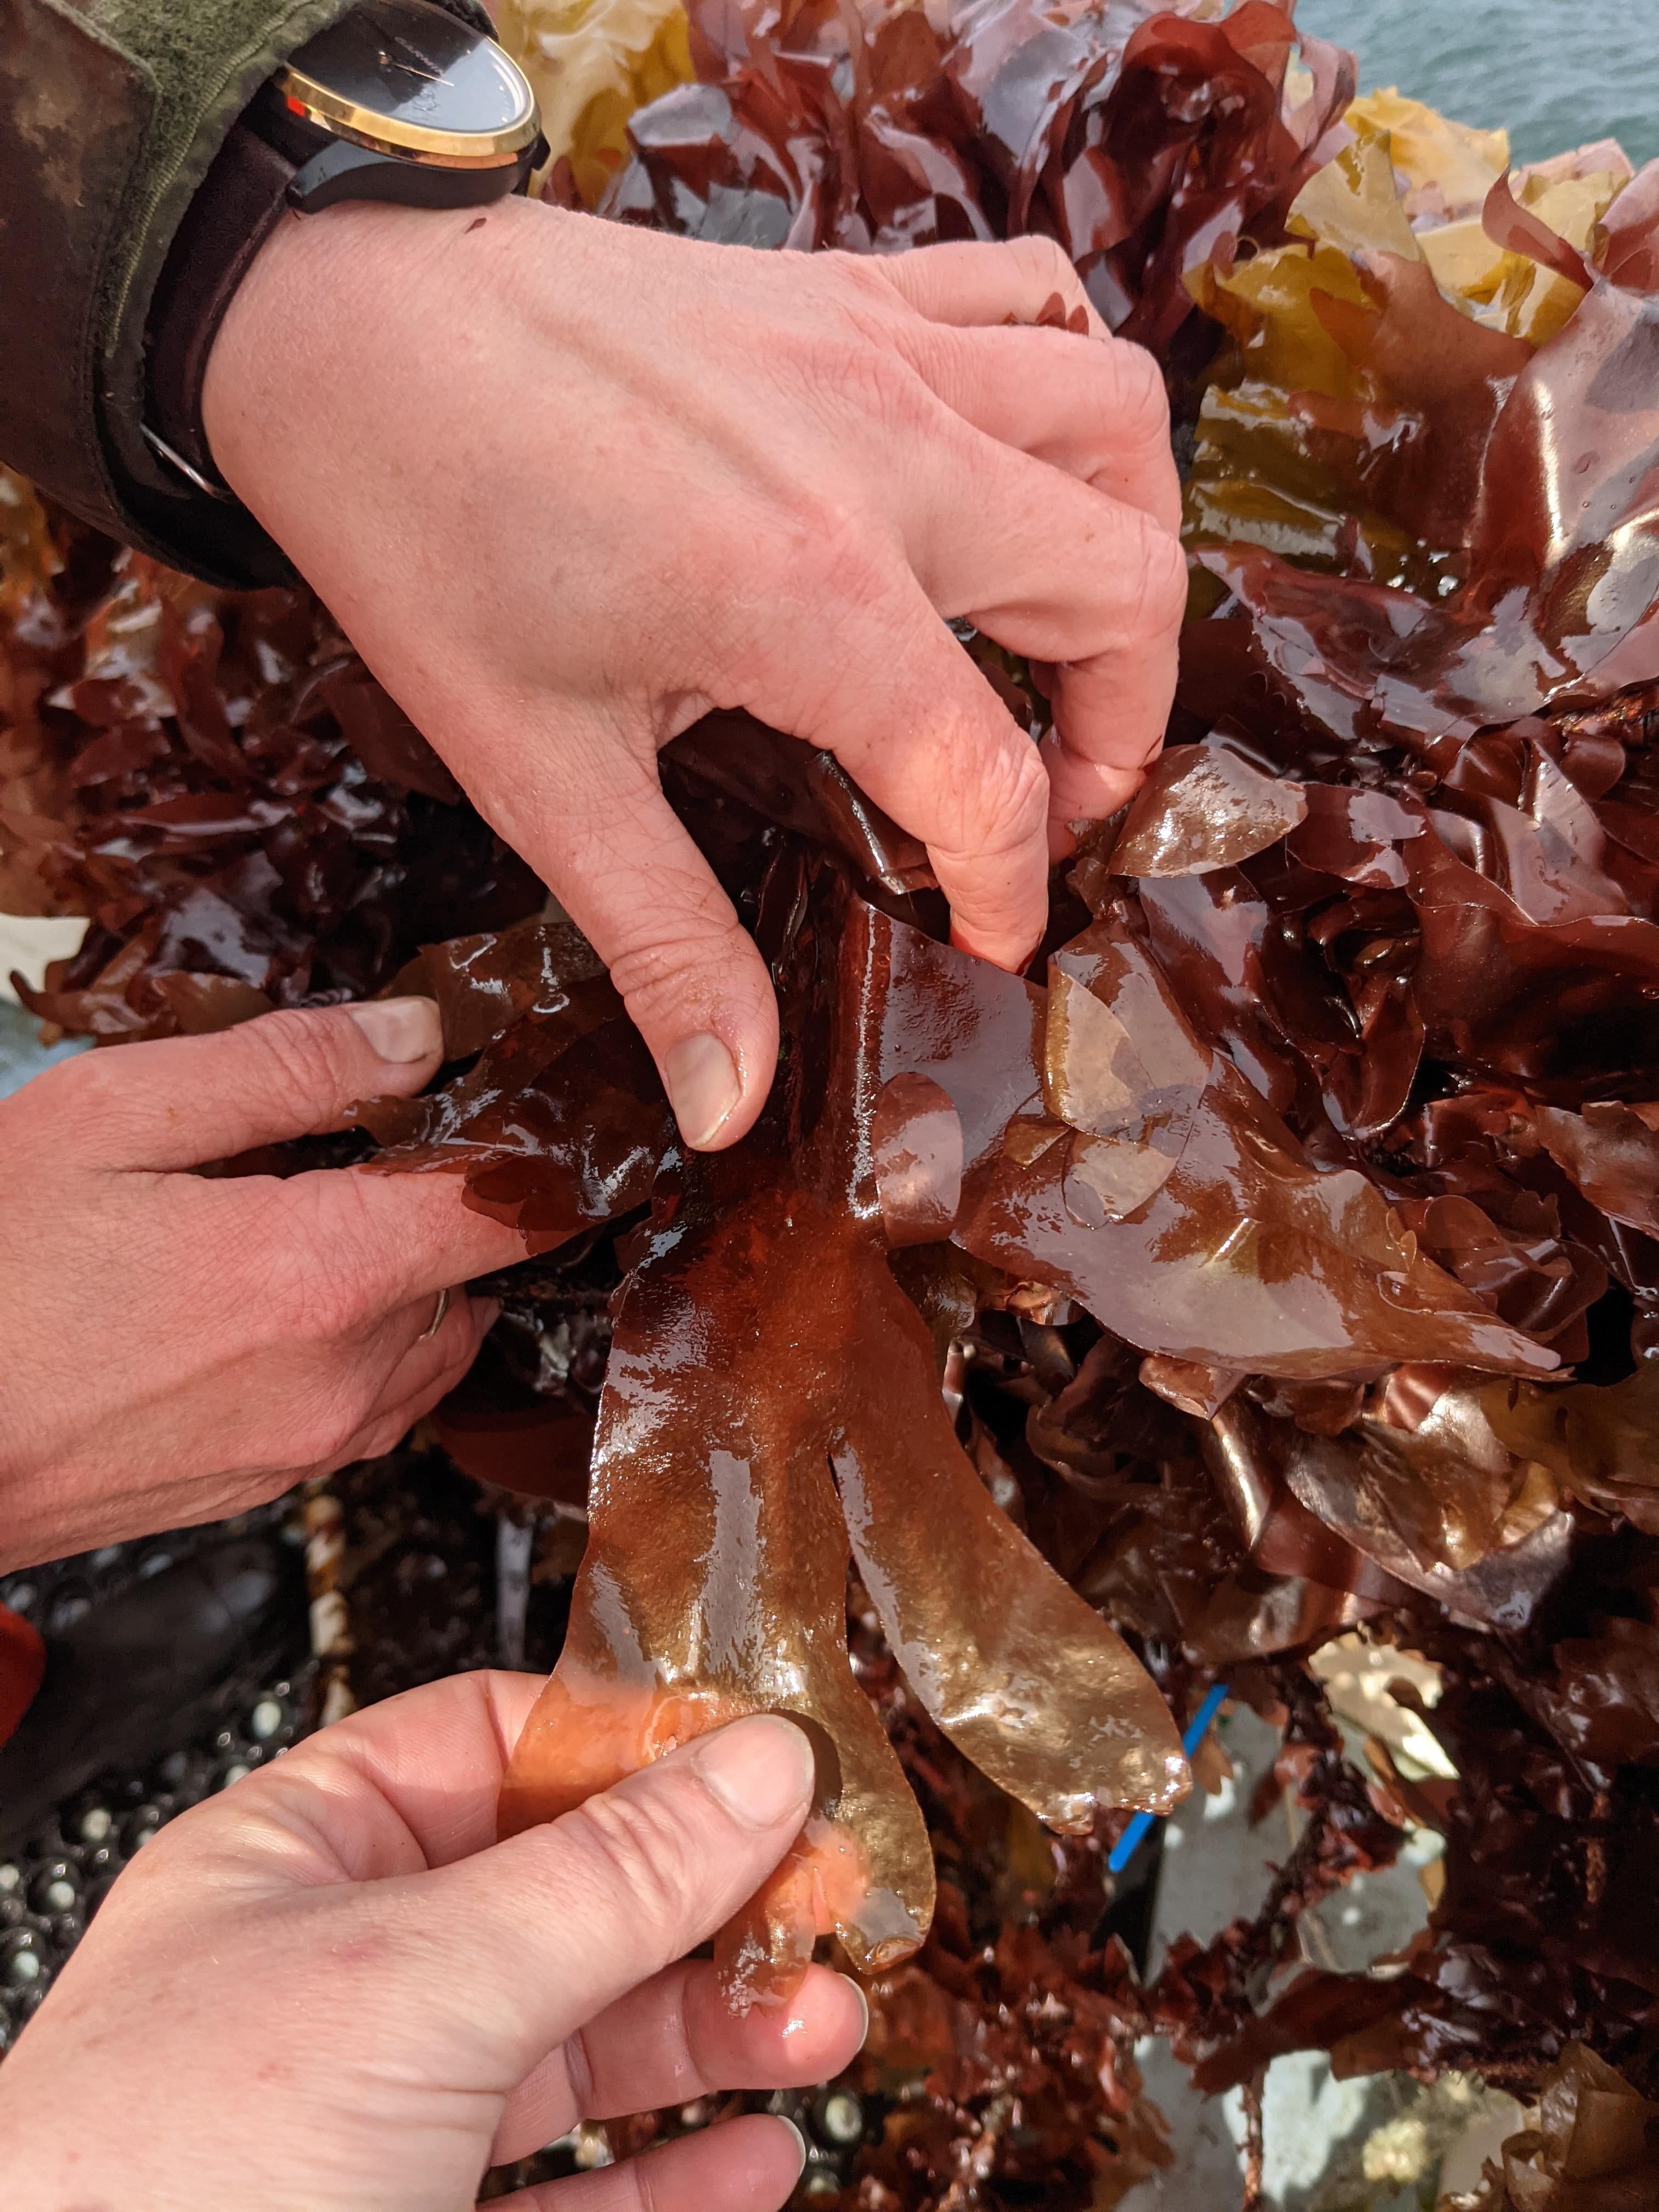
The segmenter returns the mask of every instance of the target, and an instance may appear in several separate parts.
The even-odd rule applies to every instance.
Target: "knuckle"
[[[315,1345],[335,1345],[355,1336],[372,1317],[372,1304],[360,1271],[320,1260],[312,1264],[295,1266],[276,1306],[288,1334]]]
[[[650,1949],[672,1958],[685,1947],[680,1937],[688,1918],[688,1903],[699,1888],[698,1872],[683,1819],[665,1790],[621,1788],[589,1799],[561,1823],[568,1846],[588,1859],[592,1884],[625,1907],[631,1923],[643,1933]]]
[[[617,2212],[668,2212],[659,2201],[657,2181],[650,2171],[648,2160],[635,2157],[628,2160],[621,2168],[619,2179],[623,2193]]]
[[[671,667],[678,675],[695,676],[702,688],[717,685],[730,672],[721,665],[732,641],[744,635],[744,611],[757,582],[757,548],[775,514],[775,504],[763,495],[708,502],[665,534],[658,553],[653,590],[644,594],[606,676],[612,698],[631,703],[637,668]],[[624,716],[597,722],[591,736],[584,732],[568,739],[573,753],[600,773],[617,760],[647,756],[624,708]],[[736,589],[711,591],[710,578],[726,579]]]
[[[296,1128],[314,1127],[331,1118],[339,1103],[344,1070],[336,1024],[302,1012],[284,1011],[244,1025],[237,1035],[236,1044],[248,1054],[247,1080],[275,1113]]]
[[[286,1435],[285,1449],[295,1466],[337,1464],[355,1446],[372,1409],[375,1394],[371,1382],[355,1377],[330,1388],[319,1384],[307,1401],[294,1411]]]
[[[849,418],[861,442],[873,433],[883,446],[893,435],[920,435],[932,419],[930,392],[898,345],[884,316],[872,316],[872,303],[852,299],[844,303],[839,330],[805,334],[787,368],[793,395],[805,394],[836,434],[842,434]]]
[[[819,588],[830,605],[865,613],[879,606],[890,592],[890,568],[883,532],[872,527],[872,515],[854,504],[826,497],[810,499],[798,516],[796,526],[804,553],[818,581]]]
[[[572,2101],[579,2117],[593,2117],[592,2109],[596,2095],[594,2066],[589,2050],[586,2028],[579,2028],[564,2044],[565,2065]]]
[[[1056,240],[1043,234],[1029,234],[1009,242],[1004,249],[1012,258],[1024,276],[1048,283],[1065,294],[1081,289],[1075,266]]]
[[[1047,818],[1048,781],[1036,746],[1018,738],[1012,744],[1001,749],[988,767],[983,785],[988,832],[983,842],[988,851],[1004,851],[1021,848],[1040,831]]]
[[[996,334],[988,333],[984,325],[933,325],[926,335],[924,358],[927,370],[950,398],[952,407],[935,428],[936,440],[960,439],[963,422],[975,422],[986,408],[995,410],[1017,391],[1027,374],[1024,346],[1012,356],[1004,353]],[[964,471],[974,466],[974,457],[965,446],[952,457]],[[1024,329],[1020,340],[1042,342],[1038,334]]]
[[[384,1415],[372,1422],[363,1421],[356,1426],[329,1451],[317,1455],[325,1459],[343,1453],[349,1443],[353,1457],[370,1462],[392,1453],[420,1417],[419,1409],[412,1407]]]
[[[1178,631],[1185,616],[1189,589],[1187,557],[1176,537],[1148,520],[1139,519],[1139,544],[1133,550],[1136,590],[1133,608],[1133,629],[1139,635],[1171,636]]]
[[[810,264],[817,277],[842,304],[873,313],[884,319],[891,315],[896,298],[887,258],[855,253],[843,249],[834,249],[812,255]]]
[[[696,878],[689,871],[662,884],[655,912],[611,948],[610,975],[637,1025],[648,1028],[653,1019],[693,1000],[715,995],[730,999],[746,969],[749,945],[717,884]]]
[[[860,349],[860,367],[872,411],[885,430],[906,437],[927,436],[940,418],[935,395],[909,361],[891,346],[884,343]]]
[[[1151,353],[1139,344],[1115,339],[1102,351],[1113,380],[1113,413],[1117,429],[1138,443],[1167,447],[1170,441],[1170,414],[1167,391],[1162,374]]]
[[[934,848],[948,861],[983,863],[1007,859],[1040,835],[1047,817],[1048,782],[1036,746],[1012,730],[1006,740],[993,746],[973,745],[954,753],[945,771],[945,796],[954,803],[945,811],[947,823],[953,816],[955,834],[945,847]]]
[[[810,264],[823,287],[820,327],[841,331],[865,353],[884,352],[900,358],[907,334],[913,332],[920,312],[913,300],[911,284],[916,264],[939,248],[925,246],[904,256],[859,254],[839,251],[810,256]]]
[[[299,1177],[274,1188],[261,1255],[267,1285],[266,1314],[276,1333],[315,1344],[332,1343],[354,1335],[377,1316],[377,1277],[365,1237],[354,1228],[353,1213],[362,1208],[353,1177],[335,1175]]]

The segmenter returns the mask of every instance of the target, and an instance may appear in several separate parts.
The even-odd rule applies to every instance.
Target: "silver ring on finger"
[[[426,1340],[435,1336],[441,1328],[449,1309],[451,1296],[450,1289],[447,1286],[440,1290],[432,1319],[417,1340]]]

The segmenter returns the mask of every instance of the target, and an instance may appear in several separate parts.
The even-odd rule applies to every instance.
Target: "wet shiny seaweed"
[[[1653,1502],[1659,1309],[1659,182],[1605,147],[1512,176],[1500,144],[1388,95],[1351,104],[1352,70],[1263,0],[1227,13],[995,2],[945,11],[695,9],[652,24],[621,104],[550,187],[623,219],[763,243],[867,248],[1047,228],[1066,243],[1109,320],[1159,350],[1182,423],[1194,588],[1170,744],[1130,809],[1054,878],[1049,941],[1024,979],[953,952],[920,853],[820,756],[737,717],[712,718],[665,755],[664,781],[774,962],[786,1019],[779,1090],[757,1133],[723,1163],[681,1157],[652,1070],[595,963],[302,593],[227,600],[45,515],[21,486],[0,507],[0,884],[12,909],[90,914],[88,943],[30,1001],[47,1021],[117,1042],[424,980],[441,1001],[453,1062],[428,1099],[364,1108],[386,1169],[447,1172],[552,1259],[611,1239],[622,1279],[592,1455],[592,1536],[568,1647],[508,1790],[517,1820],[735,1711],[796,1711],[820,1745],[820,1802],[797,1861],[724,1944],[738,1995],[772,1995],[833,1927],[945,2082],[1006,1988],[1058,1990],[1104,2034],[1155,2026],[1217,2087],[1310,2043],[1350,2065],[1477,2066],[1525,2088],[1553,2066],[1554,2118],[1514,2154],[1518,2203],[1558,2209],[1596,2054],[1659,2089],[1659,1975],[1645,1905],[1659,1857],[1659,1510]],[[1152,1990],[1042,1917],[1042,1957],[989,1921],[1008,1841],[949,1742],[1057,1831],[1058,1913],[1115,1807],[1168,1800],[1174,1728],[1219,1669],[1287,1728],[1284,1773],[1310,1825],[1258,1921],[1176,1954]],[[1391,1853],[1407,1812],[1445,1828],[1448,1886],[1402,1975],[1306,1978],[1258,2008],[1301,1900]],[[1354,1776],[1298,1657],[1356,1623],[1434,1657],[1455,1787]],[[562,1495],[594,1413],[556,1382],[498,1431],[468,1407],[468,1464],[533,1489],[537,1403]],[[922,2163],[882,2154],[883,2187],[928,2203]],[[955,1869],[918,1966],[892,1963],[926,1929],[939,1856]],[[1051,2112],[1053,2171],[1087,2158]]]

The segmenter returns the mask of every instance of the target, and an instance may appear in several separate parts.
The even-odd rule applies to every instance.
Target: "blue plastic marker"
[[[1220,1707],[1229,1693],[1227,1684],[1218,1682],[1209,1691],[1182,1739],[1183,1752],[1190,1759],[1208,1731]],[[1121,1873],[1159,1816],[1144,1810],[1135,1815],[1109,1856],[1108,1869],[1115,1875]]]

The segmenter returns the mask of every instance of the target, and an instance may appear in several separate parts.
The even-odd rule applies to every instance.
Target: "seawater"
[[[1637,165],[1659,155],[1659,0],[1300,0],[1296,15],[1302,28],[1351,47],[1358,56],[1361,90],[1392,84],[1461,119],[1485,127],[1507,126],[1517,161],[1535,161],[1601,136],[1616,137]]]

